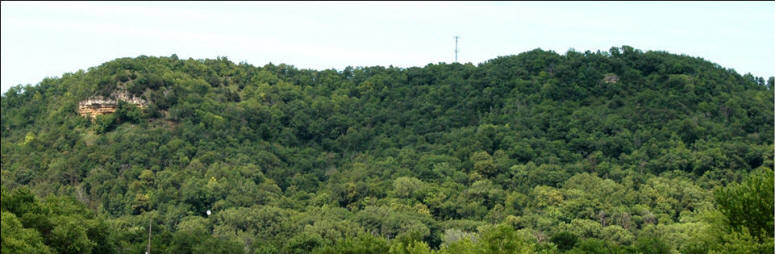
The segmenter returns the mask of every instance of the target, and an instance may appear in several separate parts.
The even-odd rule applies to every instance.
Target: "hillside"
[[[299,69],[283,64],[258,67],[225,59],[183,60],[176,56],[123,58],[61,77],[45,79],[35,86],[15,86],[2,96],[2,253],[143,253],[147,246],[149,220],[153,229],[151,253],[677,253],[771,253],[773,246],[773,81],[737,73],[702,59],[655,51],[644,52],[625,46],[605,52],[569,52],[562,54],[537,49],[517,55],[501,57],[479,64],[430,64],[422,68],[364,67],[320,71]]]

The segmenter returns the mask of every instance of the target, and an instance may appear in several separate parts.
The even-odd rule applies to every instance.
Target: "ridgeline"
[[[773,253],[773,80],[743,75],[699,58],[654,51],[644,52],[625,46],[605,52],[568,52],[564,55],[538,49],[511,56],[499,57],[480,64],[430,64],[422,68],[350,67],[340,70],[306,70],[283,64],[258,67],[221,58],[201,60],[143,56],[117,59],[90,69],[42,80],[39,84],[13,87],[2,95],[2,253],[144,253],[147,247],[149,222],[152,227],[151,252],[165,253],[678,253]]]

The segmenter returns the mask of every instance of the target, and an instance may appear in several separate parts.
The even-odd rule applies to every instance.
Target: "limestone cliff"
[[[605,75],[603,81],[606,83],[617,83],[619,81],[619,77],[615,74],[610,73]]]
[[[78,110],[80,115],[85,117],[89,117],[93,119],[100,115],[110,114],[115,112],[118,107],[119,101],[124,101],[135,105],[140,108],[144,108],[146,105],[146,101],[138,97],[130,96],[125,93],[114,93],[110,97],[98,96],[94,96],[80,102]]]

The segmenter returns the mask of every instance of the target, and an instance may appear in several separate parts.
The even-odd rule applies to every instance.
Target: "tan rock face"
[[[124,101],[135,105],[141,108],[145,107],[146,102],[140,98],[134,97],[130,97],[124,94],[120,94],[114,97],[117,98],[108,98],[100,96],[95,96],[83,101],[79,102],[79,106],[78,110],[80,115],[85,117],[89,117],[93,119],[100,115],[104,115],[113,113],[117,110],[119,101]]]
[[[604,77],[603,81],[606,83],[617,83],[619,81],[619,77],[617,75],[613,74],[606,74]]]
[[[91,118],[96,118],[96,116],[108,114],[116,112],[118,106],[117,103],[107,103],[103,104],[97,103],[93,103],[88,100],[83,102],[79,103],[79,114],[85,117],[87,116]]]

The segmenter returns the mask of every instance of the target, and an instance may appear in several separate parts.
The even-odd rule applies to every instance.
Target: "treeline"
[[[430,64],[422,68],[364,67],[317,71],[272,64],[259,67],[222,58],[201,60],[145,56],[117,59],[94,68],[43,80],[37,86],[14,86],[2,96],[2,253],[143,253],[147,245],[150,224],[152,253],[675,253],[771,253],[773,248],[773,80],[744,75],[698,58],[651,51],[645,52],[625,46],[605,52],[568,52],[563,55],[539,49],[478,64]],[[149,102],[143,109],[123,102],[115,113],[91,119],[78,116],[78,102],[96,95],[108,96],[117,92],[138,96]]]

